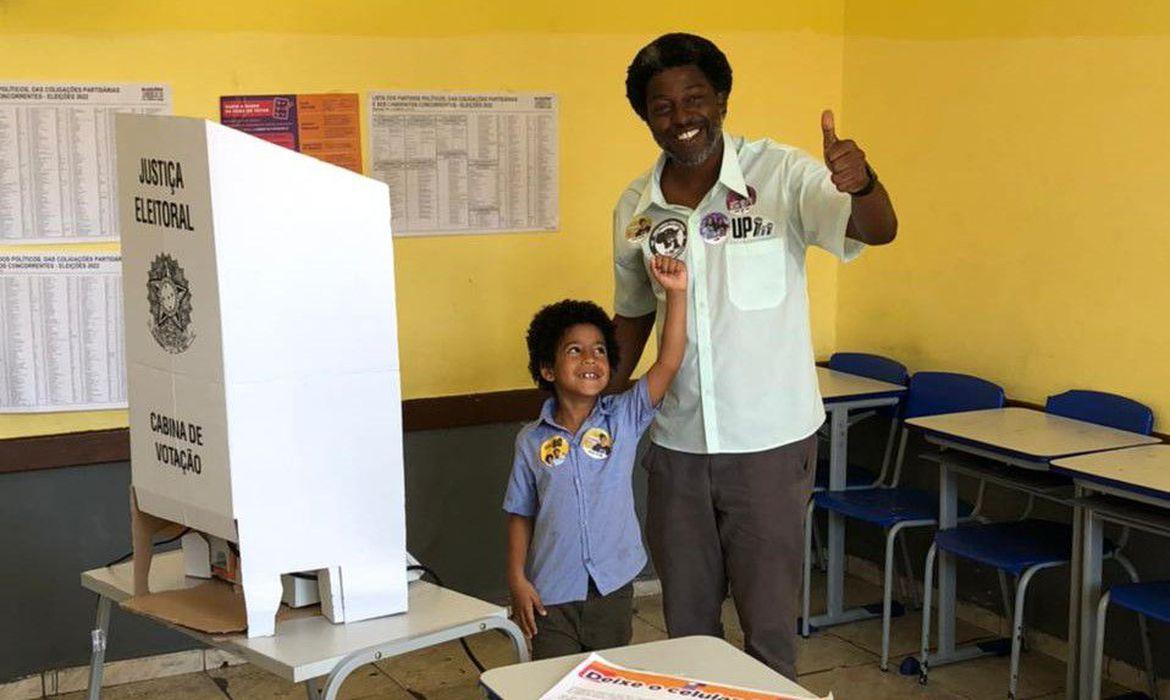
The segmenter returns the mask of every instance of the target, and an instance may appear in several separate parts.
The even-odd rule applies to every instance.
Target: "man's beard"
[[[704,133],[715,135],[703,149],[697,152],[691,153],[676,154],[659,142],[659,145],[673,162],[684,167],[695,167],[705,162],[723,147],[723,138],[721,124],[707,123],[703,128]]]

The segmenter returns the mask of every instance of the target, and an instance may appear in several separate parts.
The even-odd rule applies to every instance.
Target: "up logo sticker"
[[[772,220],[760,217],[742,216],[730,220],[732,240],[741,240],[751,238],[758,238],[769,237],[773,235],[774,224]]]
[[[611,436],[604,430],[600,428],[591,428],[584,435],[581,442],[582,450],[589,456],[594,459],[607,459],[611,454],[613,447],[613,442]]]
[[[547,467],[551,468],[562,464],[567,456],[569,449],[568,441],[563,437],[558,435],[549,438],[542,443],[540,447],[540,460]]]

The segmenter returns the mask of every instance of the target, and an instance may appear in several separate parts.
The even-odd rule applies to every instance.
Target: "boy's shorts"
[[[632,635],[633,586],[631,582],[605,596],[601,595],[590,578],[587,600],[546,606],[547,616],[536,615],[537,634],[532,639],[534,660],[628,645]]]

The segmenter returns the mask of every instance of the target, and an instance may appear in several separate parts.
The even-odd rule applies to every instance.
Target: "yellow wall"
[[[404,391],[408,398],[530,387],[522,334],[532,313],[543,303],[570,296],[612,304],[610,232],[612,204],[626,183],[650,165],[656,153],[653,142],[624,100],[624,70],[637,49],[660,32],[681,29],[707,34],[728,53],[736,75],[727,128],[750,137],[768,135],[819,153],[818,117],[822,107],[840,108],[843,1],[741,2],[732,13],[711,4],[667,12],[660,3],[481,3],[353,2],[347,3],[205,2],[109,2],[95,4],[0,1],[0,79],[15,81],[161,81],[173,86],[175,114],[216,118],[219,95],[276,92],[366,91],[384,89],[475,91],[553,91],[559,95],[561,114],[561,230],[557,233],[428,238],[395,241]],[[836,267],[827,256],[815,255],[810,262],[813,325],[818,355],[834,348]],[[0,437],[125,424],[123,413],[94,416],[0,417]]]
[[[1049,394],[1076,387],[1113,391],[1147,402],[1159,416],[1170,416],[1170,330],[1162,313],[1170,301],[1167,201],[1170,193],[1170,5],[1163,3],[1015,2],[927,3],[904,0],[847,0],[842,109],[894,196],[901,222],[899,241],[888,249],[872,251],[840,272],[837,346],[886,353],[917,369],[950,369],[978,374],[1002,384],[1010,396],[1039,403]]]
[[[1073,385],[1130,394],[1170,416],[1170,334],[1157,313],[1170,301],[1163,212],[1170,180],[1170,71],[1170,6],[1158,2],[1072,3],[1050,0],[937,3],[923,0],[846,0],[740,4],[734,13],[712,4],[672,11],[631,2],[541,3],[302,2],[294,7],[270,2],[0,2],[0,79],[38,81],[165,81],[173,87],[176,113],[214,118],[218,95],[257,92],[369,91],[374,89],[555,91],[561,98],[561,232],[396,241],[405,394],[420,397],[526,387],[522,330],[536,306],[563,296],[611,300],[608,233],[611,204],[623,185],[653,159],[654,145],[623,102],[622,77],[632,52],[655,34],[678,27],[710,35],[727,51],[737,74],[728,128],[750,136],[768,135],[818,151],[817,115],[824,106],[839,108],[840,132],[861,141],[894,194],[902,225],[899,242],[841,269],[819,253],[810,258],[814,334],[819,357],[838,348],[887,352],[917,369],[943,368],[976,373],[1002,383],[1013,397],[1034,401]],[[0,418],[0,437],[124,425],[122,412]]]

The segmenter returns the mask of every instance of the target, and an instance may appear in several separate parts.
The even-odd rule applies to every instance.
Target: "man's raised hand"
[[[839,191],[851,194],[861,191],[869,185],[872,175],[867,166],[865,155],[855,142],[849,139],[840,140],[836,135],[834,117],[831,110],[823,110],[821,117],[821,125],[823,137],[824,161],[831,174],[831,180]]]

